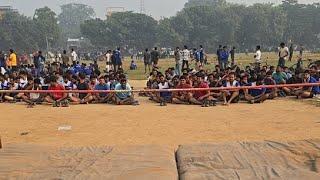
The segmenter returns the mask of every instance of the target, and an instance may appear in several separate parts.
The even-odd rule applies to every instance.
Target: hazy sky
[[[19,12],[24,14],[28,16],[32,16],[36,8],[47,6],[55,11],[59,13],[60,11],[59,6],[63,4],[74,2],[75,3],[80,3],[87,4],[93,7],[96,11],[97,17],[104,18],[106,13],[106,7],[115,6],[120,6],[125,7],[126,10],[130,11],[134,11],[138,12],[140,8],[140,0],[0,0],[0,6],[5,5],[10,5],[19,10]],[[158,19],[162,16],[167,17],[174,15],[178,11],[183,8],[184,5],[187,0],[145,0],[145,5],[146,13]],[[244,4],[248,4],[256,2],[269,2],[278,3],[283,0],[227,0],[230,2],[235,2]],[[300,0],[300,2],[307,3],[316,2],[320,2],[320,0]]]

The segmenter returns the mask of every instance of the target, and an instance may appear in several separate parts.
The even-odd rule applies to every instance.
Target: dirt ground
[[[246,104],[235,104],[228,107],[221,106],[206,108],[202,108],[197,106],[175,105],[169,105],[166,107],[161,107],[157,104],[150,102],[147,98],[139,97],[140,106],[122,106],[122,107],[110,105],[82,105],[72,106],[68,108],[53,108],[47,105],[38,106],[32,109],[27,109],[24,104],[0,104],[0,134],[2,138],[3,145],[19,143],[31,143],[43,145],[66,146],[135,145],[150,144],[169,145],[175,147],[181,144],[241,141],[282,140],[296,140],[320,138],[320,111],[319,107],[295,100],[287,99],[280,99],[254,105]],[[131,83],[136,89],[144,86],[144,82],[138,81],[131,81]],[[69,124],[72,128],[70,131],[58,131],[58,127]]]

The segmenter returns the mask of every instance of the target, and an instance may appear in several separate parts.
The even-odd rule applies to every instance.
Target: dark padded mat
[[[320,140],[305,140],[307,141],[283,142],[277,142],[267,141],[259,143],[250,143],[242,142],[223,144],[210,144],[184,145],[179,147],[177,153],[178,168],[179,174],[181,180],[200,180],[223,179],[229,180],[238,179],[254,180],[263,179],[277,179],[300,180],[320,180]]]
[[[56,148],[31,145],[9,145],[0,150],[0,179],[87,179],[103,179],[120,180],[124,179],[137,180],[177,180],[178,176],[174,154],[174,150],[172,149],[160,146],[141,146],[119,147],[97,147],[75,148]]]

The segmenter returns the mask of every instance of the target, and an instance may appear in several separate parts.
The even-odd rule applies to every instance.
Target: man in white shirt
[[[182,52],[182,61],[183,59],[182,64],[182,71],[184,68],[186,64],[187,69],[189,69],[189,65],[190,51],[189,51],[187,46],[184,46],[184,50]]]
[[[282,42],[280,45],[279,50],[279,59],[278,66],[285,67],[285,62],[287,59],[289,55],[289,51],[288,47],[285,46],[285,43]]]
[[[111,58],[112,56],[112,51],[110,50],[108,50],[106,54],[106,71],[109,72],[112,68]]]
[[[261,46],[259,45],[257,46],[256,47],[256,52],[254,57],[255,61],[256,64],[260,64],[261,62],[261,57],[262,55],[261,50]]]
[[[71,58],[73,62],[74,66],[76,64],[78,56],[74,49],[71,49]]]
[[[175,68],[176,74],[180,76],[182,71],[182,52],[179,47],[176,47],[176,49],[174,53],[176,65],[176,70]]]

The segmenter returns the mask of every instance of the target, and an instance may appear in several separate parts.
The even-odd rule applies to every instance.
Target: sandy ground
[[[68,108],[53,108],[47,105],[38,106],[32,109],[27,109],[25,105],[21,104],[0,104],[0,134],[2,137],[3,144],[24,143],[32,143],[44,145],[64,146],[113,145],[131,145],[154,144],[176,146],[181,144],[185,144],[209,142],[244,141],[279,140],[296,140],[320,138],[320,108],[312,105],[294,100],[287,99],[283,99],[268,101],[263,104],[250,105],[248,104],[236,104],[228,107],[220,106],[208,108],[202,108],[197,106],[175,105],[170,105],[163,107],[150,102],[145,98],[139,98],[141,106],[122,106],[122,107],[110,105],[82,105],[72,106]],[[58,131],[58,127],[63,125],[71,125],[72,131]],[[136,87],[142,87],[144,82],[130,82]]]

